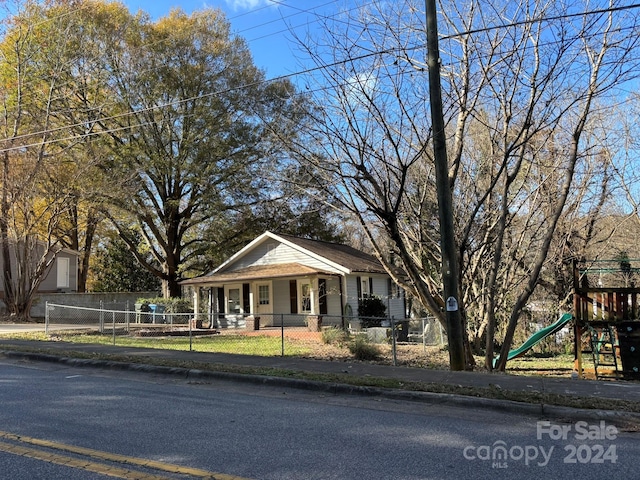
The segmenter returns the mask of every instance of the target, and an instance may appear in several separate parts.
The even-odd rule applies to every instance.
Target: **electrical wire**
[[[26,138],[46,135],[82,126],[91,123],[100,123],[130,116],[135,116],[149,111],[161,109],[200,99],[224,94],[239,90],[273,82],[277,82],[346,64],[379,55],[391,54],[399,51],[398,47],[380,50],[367,53],[347,59],[319,65],[269,79],[265,79],[222,90],[202,94],[192,97],[169,102],[162,104],[112,116],[104,117],[91,121],[85,121],[73,124],[7,138],[0,139],[0,143],[14,142]],[[443,40],[500,29],[535,23],[580,17],[587,15],[597,15],[619,11],[640,8],[640,3],[585,12],[533,19],[460,32],[442,37]],[[135,128],[136,125],[124,127],[117,127],[113,130],[88,133],[63,139],[50,139],[47,143],[60,142],[66,140],[83,138],[125,129]],[[0,149],[0,153],[42,145],[42,141],[37,143],[17,145]],[[408,47],[402,50],[406,52],[425,47],[422,45]]]

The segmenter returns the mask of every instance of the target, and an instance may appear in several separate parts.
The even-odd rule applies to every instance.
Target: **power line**
[[[361,60],[374,56],[412,51],[424,47],[423,44],[402,49],[396,47],[371,52],[350,58],[312,67],[288,74],[281,75],[270,79],[264,79],[218,91],[206,93],[185,99],[173,101],[167,103],[88,121],[83,121],[78,123],[21,135],[10,138],[1,139],[0,142],[7,143],[31,137],[50,134],[90,124],[95,124],[136,115],[154,110],[158,110],[203,98],[207,98],[216,95],[221,95],[235,91],[268,83],[283,81],[295,77],[346,64],[354,61]],[[550,17],[544,17],[479,29],[475,29],[444,36],[441,39],[449,39],[471,34],[535,23],[565,19],[588,15],[594,15],[618,11],[640,8],[640,3],[624,6]],[[141,124],[124,127],[118,127],[111,130],[96,132],[90,132],[81,135],[68,137],[63,139],[54,139],[44,142],[48,144],[73,139],[80,139],[106,133],[144,126]],[[43,145],[43,141],[31,144],[24,144],[0,149],[0,153],[20,149]]]
[[[295,10],[295,13],[283,16],[278,19],[265,22],[234,32],[234,35],[239,36],[241,33],[263,27],[272,23],[284,21],[290,18],[306,13],[312,14],[316,16],[316,20],[294,26],[290,26],[284,29],[269,33],[250,39],[242,39],[248,44],[260,40],[266,39],[288,31],[294,30],[302,26],[311,24],[317,22],[321,18],[328,20],[336,20],[336,17],[370,5],[376,2],[373,1],[349,8],[334,15],[320,15],[315,10],[338,2],[340,0],[331,0],[319,5],[308,8],[299,8],[278,0],[271,0],[271,4],[275,4]],[[81,7],[75,8],[30,24],[21,24],[28,29],[29,29],[72,15],[90,7],[90,3],[86,2]],[[231,17],[227,17],[226,20],[230,24],[234,20],[244,16],[253,14],[265,9],[274,8],[269,4],[252,9]],[[149,42],[139,45],[138,48],[160,45],[171,40],[172,34],[166,37],[153,42]],[[28,85],[33,82],[27,82],[23,85]],[[16,12],[13,17],[20,15]]]
[[[467,31],[449,35],[442,36],[440,40],[445,40],[462,36],[465,36],[495,30],[501,28],[510,28],[529,24],[540,23],[546,23],[578,17],[583,17],[586,15],[597,15],[633,9],[640,8],[640,3],[616,7],[612,7],[584,12],[579,12],[571,14],[565,14],[548,17],[540,17],[532,19],[520,21],[488,27],[468,30]]]

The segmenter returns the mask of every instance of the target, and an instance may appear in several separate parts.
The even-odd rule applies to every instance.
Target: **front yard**
[[[80,343],[114,344],[129,347],[185,350],[266,356],[281,356],[284,349],[284,355],[333,361],[359,361],[349,347],[353,346],[354,336],[330,339],[318,332],[311,332],[301,329],[286,330],[283,344],[280,329],[252,331],[226,331],[220,335],[205,335],[192,337],[171,335],[150,337],[134,335],[118,335],[114,336],[110,333],[100,334],[96,332],[78,331],[62,331],[49,335],[42,333],[16,333],[7,338],[48,341],[53,340]],[[447,347],[422,345],[417,343],[397,343],[395,350],[395,365],[402,366],[446,370],[449,366]],[[508,372],[512,374],[558,376],[570,376],[573,368],[573,356],[564,354],[551,357],[527,356],[510,361],[508,365]],[[373,344],[378,353],[378,358],[370,361],[385,364],[394,364],[393,346],[387,343]],[[476,357],[476,370],[483,370],[483,357]]]

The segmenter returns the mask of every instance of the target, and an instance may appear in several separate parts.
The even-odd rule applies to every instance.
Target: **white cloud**
[[[234,10],[248,10],[255,9],[264,5],[278,5],[271,0],[226,0],[226,3]]]

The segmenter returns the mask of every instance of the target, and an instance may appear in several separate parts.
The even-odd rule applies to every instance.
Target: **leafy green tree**
[[[109,91],[108,72],[100,69],[104,62],[98,62],[105,45],[116,41],[122,30],[119,26],[127,23],[122,19],[132,17],[122,4],[89,2],[86,9],[65,1],[44,4],[29,2],[19,7],[17,13],[5,19],[8,27],[3,39],[4,83],[5,107],[5,164],[18,155],[36,159],[21,162],[33,166],[31,175],[13,169],[18,177],[33,182],[29,188],[21,188],[23,198],[27,203],[24,211],[37,213],[29,234],[58,248],[62,246],[78,251],[80,255],[78,266],[78,291],[84,291],[94,242],[99,234],[104,215],[99,211],[105,188],[114,191],[114,182],[106,183],[104,170],[98,167],[105,151],[101,136],[96,135],[97,119],[114,113],[114,105]],[[11,236],[20,238],[20,234],[14,228]],[[12,217],[7,213],[1,217],[9,221]]]
[[[298,133],[298,122],[307,115],[307,104],[288,81],[266,81],[264,73],[254,66],[245,41],[230,34],[230,25],[219,10],[208,9],[188,15],[178,9],[156,22],[143,13],[132,14],[119,2],[53,0],[45,4],[29,3],[16,15],[7,17],[10,28],[4,38],[5,149],[4,170],[8,172],[20,148],[32,141],[20,155],[31,154],[36,183],[21,190],[32,194],[23,211],[41,213],[34,225],[57,245],[80,250],[79,290],[85,289],[93,246],[100,243],[105,218],[116,229],[138,263],[162,281],[164,296],[180,295],[179,279],[211,263],[203,260],[219,246],[218,254],[224,256],[231,246],[243,244],[258,228],[314,235],[332,235],[319,216],[320,210],[291,197],[273,177],[291,157],[284,145]],[[9,238],[9,210],[15,197],[8,176],[3,183],[1,237]],[[40,209],[28,207],[33,200],[39,202]]]
[[[227,225],[228,234],[220,236],[219,222],[212,223],[203,236],[211,240],[204,245],[200,261],[195,263],[193,274],[206,272],[217,266],[257,236],[268,230],[276,233],[339,243],[344,243],[348,240],[342,232],[343,221],[333,208],[324,201],[290,191],[280,198],[262,202],[255,205],[246,205],[230,211],[224,215]],[[283,191],[289,191],[291,187],[285,184],[282,188]]]
[[[160,291],[160,280],[146,269],[141,267],[137,260],[132,256],[126,243],[119,236],[115,236],[98,249],[94,265],[94,279],[91,290],[99,292],[139,292]],[[137,238],[140,243],[141,236],[131,231],[128,236],[133,239]],[[148,261],[153,262],[149,257]]]
[[[104,57],[113,76],[111,80],[120,111],[127,114],[102,121],[102,127],[111,137],[112,160],[104,166],[115,178],[126,179],[125,187],[107,198],[106,214],[140,263],[162,280],[164,297],[180,296],[179,278],[201,257],[204,246],[211,241],[223,241],[236,235],[234,216],[245,209],[270,200],[274,193],[263,174],[278,168],[279,161],[286,155],[281,139],[293,134],[293,124],[289,119],[302,112],[292,86],[288,81],[266,82],[263,72],[254,66],[245,42],[231,35],[229,24],[219,10],[208,9],[188,15],[178,10],[154,23],[143,17],[138,17],[120,43],[107,47]],[[153,259],[151,264],[128,234],[133,226],[140,232]]]

